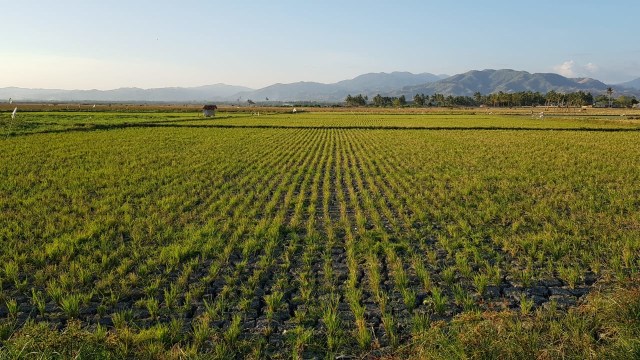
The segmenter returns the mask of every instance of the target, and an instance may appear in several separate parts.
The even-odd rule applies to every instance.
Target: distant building
[[[204,105],[202,109],[203,111],[203,116],[208,117],[216,116],[215,115],[215,113],[217,109],[217,106],[215,105]]]

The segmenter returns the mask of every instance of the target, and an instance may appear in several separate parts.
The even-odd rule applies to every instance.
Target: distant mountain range
[[[297,101],[320,102],[342,102],[348,94],[363,94],[371,98],[377,94],[385,96],[404,96],[410,99],[417,93],[471,96],[476,92],[487,94],[498,92],[510,92],[529,91],[545,93],[552,90],[565,93],[579,91],[590,92],[595,95],[605,93],[608,87],[612,87],[617,95],[631,95],[640,96],[640,79],[617,85],[608,85],[592,78],[569,78],[553,73],[531,73],[506,69],[501,70],[475,70],[452,76],[436,75],[428,73],[414,74],[407,72],[377,73],[364,74],[352,79],[329,84],[314,82],[299,82],[287,84],[275,84],[259,89],[251,89],[246,87],[221,84],[187,88],[179,87],[157,88],[153,89],[125,88],[110,90],[74,90],[28,89],[12,87],[0,89],[0,99],[13,99],[17,101],[50,101],[69,102],[73,101],[120,102],[214,102],[245,103],[249,100],[256,102],[293,102]]]
[[[353,79],[345,80],[331,84],[326,84],[314,82],[299,82],[287,84],[275,84],[258,90],[241,92],[238,96],[244,99],[251,99],[255,101],[289,101],[307,101],[330,102],[342,101],[349,94],[362,94],[372,97],[379,93],[388,93],[407,86],[436,82],[446,76],[440,76],[428,73],[414,74],[407,72],[393,72],[391,73],[372,73],[361,75]]]
[[[553,73],[530,73],[523,71],[505,69],[501,70],[485,70],[479,71],[475,70],[460,74],[429,84],[405,87],[395,92],[400,95],[412,96],[418,93],[430,94],[437,93],[448,95],[454,95],[471,96],[477,92],[484,94],[494,93],[502,91],[506,93],[528,91],[546,93],[552,90],[564,93],[580,91],[589,92],[593,94],[599,94],[605,92],[610,85],[591,78],[569,78]],[[617,93],[630,92],[621,86],[613,86]]]
[[[175,87],[144,89],[138,88],[122,88],[111,90],[72,90],[50,89],[29,89],[12,87],[0,88],[0,99],[6,99],[11,98],[18,101],[58,101],[62,102],[71,101],[126,102],[124,101],[146,102],[199,102],[229,98],[240,92],[252,90],[246,87],[222,84],[194,87]]]
[[[626,88],[630,88],[638,90],[640,90],[640,78],[637,78],[637,79],[627,82],[619,84],[618,85]]]

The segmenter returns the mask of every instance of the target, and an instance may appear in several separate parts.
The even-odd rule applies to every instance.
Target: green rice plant
[[[208,272],[208,276],[212,279],[216,278],[219,274],[220,273],[221,265],[219,262],[213,261],[209,267]]]
[[[432,280],[429,272],[425,266],[421,258],[415,255],[412,259],[412,264],[417,276],[420,280],[425,291],[429,291],[432,284]]]
[[[455,281],[456,277],[456,271],[454,267],[448,267],[443,270],[442,271],[441,276],[443,280],[447,285],[452,286]]]
[[[107,309],[107,308],[106,304],[102,303],[98,305],[96,311],[97,309],[97,313],[100,317],[104,317],[106,313]]]
[[[385,313],[387,309],[387,305],[389,300],[387,293],[383,291],[382,290],[379,294],[378,301],[378,305],[382,313]]]
[[[4,264],[4,273],[6,278],[11,281],[15,284],[17,284],[19,279],[19,268],[18,264],[14,261],[9,261]]]
[[[414,290],[409,288],[404,288],[401,292],[402,294],[404,303],[408,310],[412,310],[416,307],[417,303],[417,298],[416,294]]]
[[[381,280],[379,260],[375,254],[371,254],[368,258],[369,282],[372,292],[378,299],[381,295],[380,284]]]
[[[192,334],[193,342],[196,347],[200,347],[204,344],[206,340],[210,338],[212,334],[212,331],[210,327],[210,320],[208,316],[201,316],[192,322]]]
[[[305,349],[310,343],[313,337],[313,329],[308,328],[298,325],[292,332],[291,340],[292,346],[291,351],[292,349],[291,357],[294,359],[302,359],[302,355]]]
[[[157,296],[161,281],[159,278],[158,278],[154,278],[144,289],[145,294],[149,297]]]
[[[269,319],[273,318],[274,313],[281,307],[284,294],[280,291],[275,291],[270,294],[265,295],[264,298],[267,307],[266,310],[266,314]]]
[[[463,305],[465,299],[468,295],[466,291],[462,286],[461,284],[455,284],[452,288],[452,290],[454,298],[454,303],[459,306]]]
[[[173,344],[177,343],[182,340],[183,334],[183,326],[184,322],[182,319],[178,318],[172,318],[168,326],[168,331],[169,343]]]
[[[624,268],[623,263],[620,256],[615,256],[614,254],[609,261],[609,266],[613,272],[614,277],[619,281],[622,282],[627,277],[627,273],[625,269]],[[567,276],[568,279],[572,277],[573,276]]]
[[[18,309],[18,305],[16,299],[11,298],[7,300],[6,301],[6,305],[10,318],[14,319],[17,317]]]
[[[31,304],[37,308],[40,315],[40,316],[44,316],[46,307],[46,302],[44,298],[44,296],[40,291],[36,291],[35,288],[30,289],[32,294],[31,299]]]
[[[431,291],[431,302],[433,306],[434,310],[437,314],[442,315],[445,313],[447,306],[448,300],[447,298],[438,287],[433,287]]]
[[[82,301],[82,296],[78,294],[69,294],[62,297],[60,301],[60,306],[63,311],[65,315],[71,318],[76,318],[79,314],[80,305]]]
[[[522,296],[520,299],[520,310],[522,315],[529,315],[534,305],[534,303],[533,299],[527,298],[526,296]]]
[[[473,280],[474,285],[478,294],[482,296],[485,292],[490,280],[488,275],[481,273],[477,273],[479,274],[474,275]]]
[[[133,318],[133,314],[132,310],[128,309],[129,310],[124,310],[114,313],[111,317],[115,328],[117,329],[121,329],[126,328],[128,324]]]
[[[425,313],[415,313],[412,318],[412,333],[414,337],[418,338],[427,333],[430,327],[431,321],[430,316]]]
[[[471,265],[470,265],[467,257],[464,253],[460,252],[455,254],[457,255],[455,257],[456,267],[461,275],[462,276],[466,278],[470,278],[472,274],[472,269]]]
[[[102,324],[97,324],[95,329],[93,333],[92,334],[92,339],[97,342],[103,343],[107,340],[108,332],[107,328],[106,327],[101,325]]]
[[[323,311],[322,318],[324,324],[326,328],[327,344],[329,351],[335,351],[339,347],[342,342],[341,331],[342,326],[340,318],[338,316],[337,305],[338,307],[339,298],[335,295],[331,295],[325,306]]]
[[[46,291],[47,293],[55,302],[60,303],[63,297],[65,292],[63,288],[61,288],[55,280],[50,280],[47,285]]]
[[[575,288],[575,287],[581,278],[581,272],[577,266],[560,266],[558,269],[558,274],[560,278],[568,284],[571,288]]]
[[[384,313],[382,317],[382,321],[384,329],[386,334],[389,339],[390,345],[395,348],[398,344],[398,336],[395,323],[393,316],[389,313]]]
[[[142,329],[134,335],[134,342],[141,345],[143,344],[148,346],[149,344],[156,344],[163,347],[163,344],[168,341],[168,325],[163,323],[156,323],[150,327]],[[145,353],[149,351],[148,347],[145,349]],[[158,349],[153,349],[154,352]]]
[[[487,275],[489,278],[489,283],[493,285],[494,286],[500,286],[502,282],[503,271],[502,270],[497,263],[492,266],[487,266],[486,269]]]
[[[151,297],[144,300],[144,305],[147,310],[152,318],[157,318],[159,313],[159,303],[157,299],[153,297]]]
[[[301,326],[305,324],[307,320],[308,316],[308,311],[305,309],[297,309],[294,311],[294,315],[293,319],[296,324]]]
[[[404,270],[403,271],[402,266],[401,264],[394,268],[395,269],[393,273],[395,283],[398,289],[401,291],[407,288],[408,286],[408,277]]]
[[[589,267],[594,274],[599,275],[601,274],[603,268],[603,264],[602,260],[598,257],[597,256],[593,256],[589,262]]]
[[[367,326],[365,319],[362,317],[356,316],[355,322],[356,326],[356,339],[360,349],[365,349],[369,347],[371,343],[372,336],[370,331]]]
[[[249,310],[252,303],[252,299],[248,297],[242,297],[238,302],[238,303],[237,307],[239,311],[245,312]]]
[[[532,285],[534,278],[533,272],[530,267],[525,268],[527,269],[515,270],[513,275],[515,280],[519,282],[521,286],[525,287],[529,287]]]
[[[239,314],[234,314],[232,320],[224,334],[224,337],[228,344],[234,347],[242,330],[241,325],[242,316]]]
[[[163,290],[164,294],[164,301],[165,305],[168,309],[172,309],[177,303],[178,295],[179,295],[178,291],[178,287],[173,284],[169,284],[171,285]]]

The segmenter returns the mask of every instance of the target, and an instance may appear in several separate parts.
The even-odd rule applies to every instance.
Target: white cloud
[[[566,61],[559,65],[554,66],[553,69],[555,71],[559,74],[566,77],[574,77],[575,73],[574,69],[575,63],[573,60],[568,60],[570,61]]]
[[[594,73],[598,72],[599,68],[596,64],[589,62],[591,63],[588,63],[584,66],[585,70],[586,70],[591,73]]]
[[[573,60],[567,60],[561,64],[553,66],[553,70],[557,73],[566,77],[592,77],[597,76],[600,72],[599,66],[591,62],[585,64],[581,64],[577,63]]]

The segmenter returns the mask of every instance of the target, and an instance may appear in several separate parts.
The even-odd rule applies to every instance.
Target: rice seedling
[[[446,296],[442,292],[439,288],[433,287],[431,291],[431,295],[430,299],[434,310],[437,314],[442,315],[444,314],[447,308],[447,304],[448,300]]]
[[[326,328],[327,344],[329,351],[336,351],[342,342],[341,330],[342,326],[340,319],[338,316],[337,307],[340,299],[334,295],[330,295],[328,302],[325,305],[322,317],[323,323]]]
[[[133,313],[132,310],[123,310],[112,314],[111,318],[116,329],[121,329],[126,328],[133,317]]]
[[[488,278],[490,277],[485,274],[479,273],[475,275],[474,274],[473,281],[474,285],[478,294],[482,296],[483,295],[484,295],[486,289],[489,284],[490,279]]]
[[[264,296],[264,300],[266,304],[266,313],[268,318],[271,319],[275,313],[281,307],[284,294],[279,291],[275,291],[272,293]]]
[[[144,300],[144,305],[147,310],[152,318],[156,318],[159,314],[159,303],[157,299],[152,297]]]
[[[74,318],[78,316],[82,299],[81,295],[77,294],[70,294],[62,297],[60,301],[60,306],[67,317]]]
[[[311,342],[313,335],[313,330],[311,329],[305,328],[299,325],[292,332],[291,338],[292,346],[292,350],[291,357],[294,359],[301,359],[304,350]]]
[[[178,292],[178,287],[173,284],[169,284],[171,285],[163,290],[164,294],[164,301],[165,305],[168,309],[172,309],[177,303],[179,293]]]
[[[31,290],[32,295],[31,297],[31,301],[32,305],[36,307],[40,315],[40,316],[44,317],[46,308],[46,303],[43,295],[40,291],[36,291],[34,287]]]
[[[525,297],[527,296],[522,296],[520,300],[520,310],[523,315],[529,315],[534,305],[534,301],[532,299]]]
[[[195,347],[201,347],[205,342],[212,334],[210,326],[210,319],[206,315],[195,320],[192,324],[192,335]]]
[[[241,324],[242,316],[239,314],[234,314],[232,320],[224,334],[224,337],[228,344],[233,347],[236,343],[241,332]]]
[[[18,308],[18,304],[16,299],[11,298],[11,299],[6,300],[6,305],[9,316],[13,319],[17,318]]]

